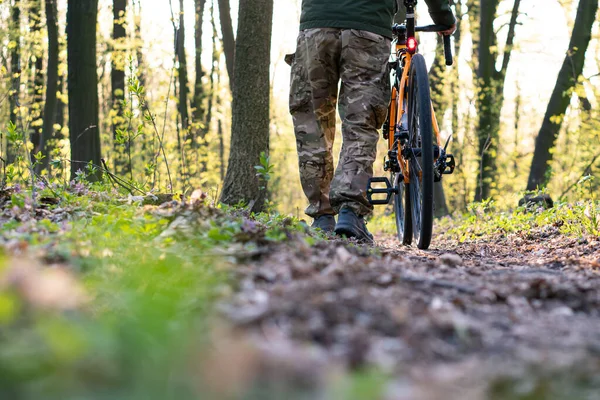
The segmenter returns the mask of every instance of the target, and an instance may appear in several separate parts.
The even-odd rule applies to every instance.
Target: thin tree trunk
[[[43,169],[48,169],[51,154],[49,144],[53,135],[56,116],[57,101],[58,83],[59,48],[58,33],[57,8],[56,0],[45,0],[46,21],[48,38],[48,59],[47,72],[46,97],[43,115],[44,115],[41,140],[40,149],[44,157],[41,164],[36,168],[38,173]]]
[[[221,201],[226,204],[234,205],[244,202],[252,205],[252,211],[262,211],[264,204],[266,190],[261,190],[254,166],[259,165],[261,152],[268,152],[269,146],[270,86],[270,60],[273,8],[273,0],[247,0],[240,3],[239,22],[239,34],[236,42],[232,113],[232,131],[231,148]]]
[[[205,110],[203,108],[203,104],[205,96],[204,87],[202,81],[204,74],[201,59],[203,47],[202,39],[203,33],[203,19],[206,1],[207,0],[195,0],[195,75],[194,94],[192,104],[194,110],[193,117],[195,122],[203,122]]]
[[[213,9],[211,12],[212,38],[212,58],[210,76],[210,93],[207,110],[206,119],[206,128],[203,133],[203,139],[208,132],[209,132],[212,121],[214,99],[217,89],[215,85],[215,75],[217,72],[219,60],[219,52],[217,46],[217,34],[216,23]]]
[[[452,125],[452,132],[454,136],[454,140],[458,139],[459,120],[458,117],[458,106],[460,99],[460,91],[458,90],[460,79],[460,72],[458,66],[452,69],[452,77],[450,86],[450,90],[452,114],[451,127]],[[462,20],[464,15],[463,12],[462,0],[453,1],[457,19],[457,27],[454,36],[454,54],[457,59],[459,57],[462,43]]]
[[[480,44],[480,0],[466,0],[466,3],[468,11],[468,17],[472,42],[472,52],[471,65],[475,80],[477,79],[478,61],[478,56]]]
[[[66,80],[64,74],[59,73],[58,88],[58,93],[60,93],[60,96],[58,96],[57,101],[55,119],[55,124],[61,127],[59,131],[55,132],[55,137],[59,140],[64,139],[63,130],[65,126],[65,103],[63,100],[63,96],[65,96],[65,84]]]
[[[64,35],[61,37],[59,32],[59,67],[58,90],[58,96],[56,110],[55,125],[60,126],[60,129],[54,133],[56,139],[61,140],[65,139],[64,130],[66,126],[66,107],[68,103],[68,92],[67,83],[68,67],[66,71],[61,71],[60,66],[60,54],[64,51],[66,54],[67,46],[67,32],[68,34],[66,23],[65,25]]]
[[[225,152],[224,139],[223,122],[221,118],[219,118],[218,123],[218,129],[219,143],[220,175],[221,181],[224,181],[225,177]]]
[[[136,73],[140,86],[146,88],[146,78],[143,48],[144,44],[142,38],[141,28],[142,24],[142,19],[141,0],[132,0],[132,7],[134,15],[134,45],[137,63],[136,66]],[[141,138],[141,153],[142,161],[145,166],[154,159],[156,135],[143,135]]]
[[[140,0],[137,0],[137,7],[135,7],[135,0],[133,7],[135,15],[134,20],[134,36],[136,53],[137,63],[137,70],[138,80],[143,88],[146,86],[146,79],[144,71],[143,42],[141,32],[141,26],[142,22],[141,17],[141,7]]]
[[[568,51],[557,79],[555,87],[550,99],[542,125],[536,140],[535,149],[528,181],[527,190],[534,190],[546,186],[550,178],[548,173],[553,156],[551,149],[554,147],[561,128],[564,117],[571,100],[574,89],[583,70],[585,62],[585,55],[591,39],[591,33],[598,9],[599,4],[598,0],[580,0]]]
[[[517,177],[519,173],[519,169],[518,162],[520,158],[521,154],[519,150],[521,146],[520,145],[521,140],[520,135],[521,122],[522,100],[522,92],[519,84],[517,82],[515,102],[514,119],[515,119],[514,126],[514,147],[515,149],[512,157],[514,176]]]
[[[21,66],[21,49],[20,42],[21,38],[20,29],[20,0],[15,0],[11,9],[11,41],[14,45],[10,52],[10,61],[11,89],[9,97],[10,117],[10,122],[16,126],[18,118],[17,110],[20,105]],[[7,164],[15,163],[16,158],[16,150],[13,143],[7,142],[6,151],[6,160]]]
[[[119,143],[119,136],[118,131],[123,129],[125,125],[123,102],[125,98],[125,53],[123,49],[127,35],[126,24],[127,0],[113,0],[113,46],[111,54],[111,107],[113,111],[112,122],[115,172],[126,175],[131,172],[130,166],[127,160],[127,154],[129,151],[129,142],[124,138],[120,138],[123,143]]]
[[[182,130],[187,131],[189,125],[188,100],[188,80],[187,63],[185,47],[185,29],[184,6],[184,0],[179,0],[180,9],[179,20],[179,27],[177,32],[176,45],[176,50],[179,66],[178,70],[179,86],[179,102],[178,107],[181,120]],[[190,139],[187,136],[186,139]]]
[[[208,96],[208,101],[206,115],[205,126],[201,132],[201,139],[204,144],[206,136],[211,128],[213,113],[213,108],[215,97],[217,95],[217,89],[215,85],[215,74],[217,74],[219,53],[217,46],[217,32],[214,11],[214,6],[211,10],[212,42],[212,58],[210,74],[210,92]],[[206,171],[207,167],[205,159],[204,159],[199,167],[201,172]],[[205,156],[208,154],[202,154]]]
[[[234,74],[234,63],[236,46],[232,21],[230,4],[229,0],[218,0],[220,19],[223,41],[223,49],[225,56],[230,86],[230,88],[233,92]],[[257,23],[261,23],[258,20]]]
[[[35,59],[31,63],[34,67],[34,74],[32,91],[33,104],[30,111],[32,118],[31,133],[30,140],[33,146],[31,153],[31,159],[33,160],[35,155],[40,149],[43,121],[44,85],[45,81],[43,64],[44,56],[44,52],[41,40],[41,31],[42,27],[41,20],[41,15],[42,7],[41,0],[31,0],[30,6],[28,14],[30,29],[33,35],[34,41],[34,45],[33,52],[31,57]]]
[[[68,76],[69,110],[69,126],[71,149],[71,179],[75,178],[79,170],[85,171],[88,162],[100,167],[101,151],[99,125],[98,84],[96,46],[96,33],[98,6],[98,0],[68,0],[67,20]],[[101,178],[100,169],[95,174],[89,175],[88,179],[93,181]]]
[[[451,122],[451,128],[453,137],[451,150],[459,165],[464,165],[464,144],[466,140],[467,130],[466,128],[462,137],[459,136],[459,111],[460,95],[461,91],[460,86],[460,71],[458,67],[454,67],[450,73],[450,84]],[[457,20],[457,27],[454,36],[454,56],[458,60],[462,46],[463,34],[462,36],[463,22],[463,18],[466,14],[463,0],[451,0],[451,4],[455,6],[455,12]],[[455,210],[465,208],[467,205],[459,200],[466,194],[460,192],[461,184],[456,184],[452,186],[457,188],[453,196],[449,198],[450,207]],[[468,179],[465,174],[458,172],[452,180],[464,179]]]
[[[219,54],[215,54],[216,63],[215,67],[217,75],[217,92],[212,94],[216,96],[216,106],[219,111],[217,132],[219,144],[219,170],[221,183],[225,178],[226,169],[225,158],[225,151],[222,110],[221,108],[222,104],[222,98],[220,92],[222,82],[221,79],[222,76],[221,71],[220,58]],[[213,25],[213,33],[214,41],[217,42],[216,25],[214,15],[212,19]],[[222,41],[220,41],[221,49],[223,46]],[[214,0],[213,1],[213,11],[214,9]],[[216,47],[216,43],[212,46]]]

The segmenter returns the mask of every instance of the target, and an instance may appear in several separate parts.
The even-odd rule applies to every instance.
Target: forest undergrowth
[[[567,393],[583,399],[597,382],[588,372],[597,365],[600,343],[597,309],[600,299],[593,289],[600,266],[599,203],[590,200],[571,205],[560,203],[550,209],[521,207],[509,212],[496,210],[491,202],[471,206],[469,214],[439,221],[433,251],[423,252],[400,246],[390,234],[393,216],[375,218],[369,225],[378,233],[378,246],[369,247],[310,230],[305,222],[280,214],[252,214],[246,209],[217,206],[200,190],[185,198],[124,195],[108,185],[72,182],[68,186],[37,184],[34,190],[17,185],[0,190],[0,395],[7,398],[107,399],[266,398],[431,398],[469,376],[458,398],[468,389],[470,398],[561,398]],[[551,370],[544,369],[544,359],[560,360]],[[545,338],[547,328],[561,333]],[[507,373],[510,364],[523,374]],[[563,374],[575,364],[579,368]]]

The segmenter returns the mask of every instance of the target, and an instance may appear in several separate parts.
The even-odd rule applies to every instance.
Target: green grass
[[[99,192],[82,196],[65,196],[58,207],[68,207],[74,216],[70,223],[54,223],[47,219],[5,224],[0,229],[0,233],[5,239],[27,243],[31,254],[42,255],[47,259],[63,259],[75,284],[57,295],[69,299],[81,285],[89,301],[71,310],[36,303],[16,284],[0,285],[0,398],[53,399],[177,399],[197,398],[198,378],[193,367],[200,360],[210,326],[213,303],[227,287],[231,266],[216,254],[215,249],[235,244],[237,249],[253,249],[260,243],[278,242],[305,229],[297,220],[282,216],[249,215],[239,210],[219,210],[203,205],[193,210],[144,209],[139,205],[114,201]],[[0,281],[27,265],[36,263],[2,256],[0,260]],[[42,276],[49,266],[38,265],[34,275]],[[25,202],[15,199],[16,207],[26,208]],[[306,241],[319,240],[306,235]],[[27,199],[28,193],[17,195]]]
[[[459,217],[442,219],[436,228],[447,233],[445,235],[460,242],[503,235],[522,233],[527,234],[547,228],[551,228],[564,235],[573,237],[592,236],[600,236],[600,203],[589,200],[579,202],[575,204],[557,203],[552,209],[519,207],[512,211],[497,211],[491,202],[471,205],[469,213]]]
[[[519,233],[528,233],[541,229],[552,227],[562,234],[570,237],[595,236],[600,236],[600,202],[589,200],[585,200],[574,204],[564,203],[556,203],[552,209],[546,209],[539,207],[519,207],[513,210],[498,210],[492,201],[471,204],[467,213],[455,213],[454,215],[437,220],[434,227],[434,234],[462,242]],[[374,216],[369,222],[369,229],[378,234],[395,235],[396,231],[394,216],[381,213]]]

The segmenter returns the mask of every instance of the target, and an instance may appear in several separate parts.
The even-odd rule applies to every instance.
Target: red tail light
[[[417,38],[411,37],[407,39],[407,45],[409,52],[413,53],[417,50],[418,44],[418,43],[416,39]]]

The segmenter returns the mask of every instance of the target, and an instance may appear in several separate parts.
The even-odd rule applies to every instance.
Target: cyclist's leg
[[[292,72],[290,96],[290,111],[293,117],[299,160],[301,181],[304,192],[310,203],[305,213],[312,217],[334,213],[329,200],[330,185],[334,172],[332,151],[336,126],[336,110],[339,75],[339,62],[341,51],[341,31],[337,29],[311,29],[300,32],[297,50],[292,66]]]
[[[342,82],[339,108],[342,121],[343,144],[339,162],[332,185],[331,202],[333,207],[337,212],[343,206],[348,206],[358,215],[369,215],[373,208],[366,198],[367,181],[373,176],[373,164],[376,158],[379,130],[383,124],[387,115],[390,98],[390,79],[388,68],[391,40],[385,37],[369,32],[354,30],[343,30],[342,37],[341,78]]]

